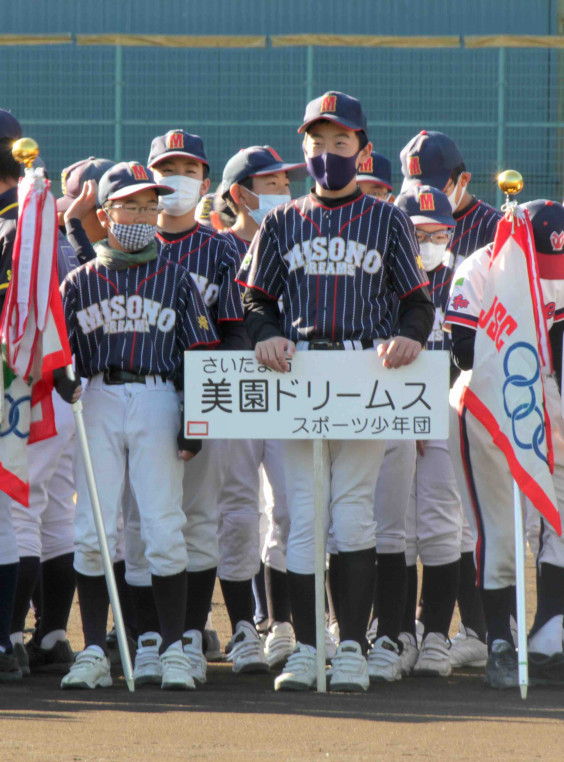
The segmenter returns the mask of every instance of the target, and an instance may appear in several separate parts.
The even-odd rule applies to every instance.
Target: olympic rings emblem
[[[5,392],[5,398],[10,405],[8,419],[8,429],[0,429],[0,437],[4,437],[12,433],[22,439],[27,439],[29,435],[29,431],[25,432],[21,431],[18,427],[20,422],[20,412],[19,407],[26,402],[30,402],[31,398],[29,395],[21,397],[16,400],[9,394]]]
[[[511,419],[513,436],[515,442],[520,449],[531,450],[546,464],[548,460],[540,448],[544,441],[546,436],[543,410],[537,404],[534,386],[540,375],[540,364],[537,350],[527,342],[517,342],[508,349],[504,359],[504,371],[506,378],[503,387],[503,395],[505,414]],[[529,378],[519,373],[510,372],[510,357],[516,350],[520,350],[531,355],[528,362],[521,361],[520,368],[525,368],[532,363],[532,374]],[[523,441],[517,434],[517,422],[522,421],[531,415],[538,418],[538,424],[532,433],[529,441]],[[507,396],[508,390],[512,387],[527,389],[530,399],[519,403],[511,409]]]

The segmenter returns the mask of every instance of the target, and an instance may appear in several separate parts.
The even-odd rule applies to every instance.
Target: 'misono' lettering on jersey
[[[209,283],[209,279],[202,275],[192,272],[189,273],[196,284],[199,292],[205,305],[209,307],[213,305],[217,302],[219,290],[219,284]]]
[[[322,236],[297,244],[283,256],[288,264],[288,271],[292,272],[299,268],[304,268],[305,275],[337,275],[354,276],[357,268],[361,269],[368,274],[374,274],[381,268],[382,258],[377,249],[367,249],[365,244],[352,240],[346,241],[340,237],[329,238]]]
[[[126,298],[124,295],[116,295],[109,299],[105,299],[98,303],[93,303],[86,308],[77,312],[76,316],[83,333],[88,334],[97,329],[103,328],[104,333],[148,332],[151,326],[156,326],[161,331],[166,333],[173,329],[176,319],[176,314],[174,310],[169,308],[162,308],[161,303],[137,295],[133,295]]]

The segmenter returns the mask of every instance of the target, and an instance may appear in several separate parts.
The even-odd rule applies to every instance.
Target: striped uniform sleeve
[[[201,346],[214,346],[220,343],[213,321],[208,312],[193,278],[187,273],[183,273],[178,285],[177,306],[177,344],[181,352]]]
[[[446,312],[444,326],[447,331],[450,324],[455,324],[476,329],[481,309],[486,279],[489,268],[491,252],[491,244],[469,255],[455,271]]]
[[[401,299],[420,288],[429,284],[428,278],[423,266],[413,224],[407,215],[397,207],[393,207],[394,214],[392,224],[391,251],[391,257],[389,261],[389,276],[392,287]]]
[[[60,290],[65,320],[71,353],[76,356],[78,347],[77,342],[76,295],[77,291],[76,287],[75,276],[67,275],[62,282],[60,286]]]
[[[240,291],[236,284],[237,273],[240,265],[240,257],[237,251],[233,248],[225,237],[220,237],[218,244],[219,248],[217,261],[220,280],[217,304],[217,317],[218,323],[225,321],[243,321],[243,311]]]
[[[261,291],[274,300],[278,300],[284,290],[286,279],[287,269],[280,254],[274,224],[274,212],[270,212],[265,219],[250,245],[246,259],[248,268],[241,267],[237,280],[243,286]]]

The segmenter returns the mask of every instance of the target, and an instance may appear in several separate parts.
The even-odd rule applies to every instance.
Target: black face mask
[[[356,161],[360,151],[352,156],[346,157],[331,153],[326,152],[313,157],[306,156],[306,163],[308,171],[320,186],[327,190],[340,190],[345,187],[353,180],[357,173]]]

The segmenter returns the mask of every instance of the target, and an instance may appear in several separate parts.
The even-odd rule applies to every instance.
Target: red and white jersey
[[[478,250],[464,260],[455,272],[444,322],[444,328],[450,331],[450,325],[455,324],[476,329],[480,315],[486,279],[490,266],[490,260],[493,249],[493,243]],[[564,280],[549,280],[540,278],[548,330],[552,327],[553,323],[564,320]]]

